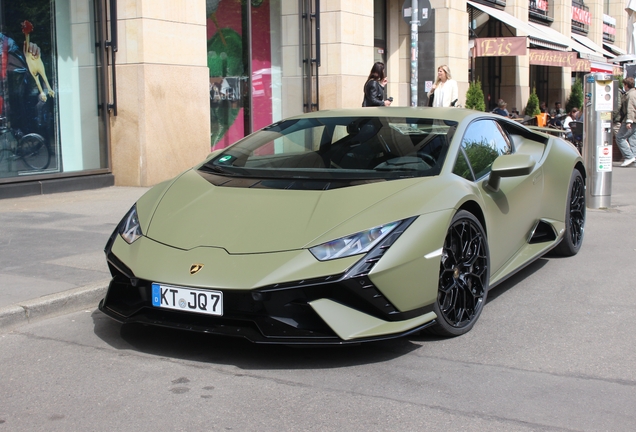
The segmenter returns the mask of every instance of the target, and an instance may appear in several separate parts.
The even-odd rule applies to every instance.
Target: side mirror
[[[494,192],[499,192],[500,180],[503,177],[514,177],[527,175],[531,173],[535,165],[535,161],[529,154],[512,154],[499,156],[493,163],[489,179],[487,180],[486,187]]]

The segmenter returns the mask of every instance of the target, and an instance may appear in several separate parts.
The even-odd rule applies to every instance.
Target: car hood
[[[233,254],[276,252],[305,248],[382,224],[401,219],[412,215],[399,210],[399,206],[381,202],[393,199],[406,189],[427,179],[410,179],[379,182],[324,191],[306,190],[283,190],[214,186],[198,174],[194,169],[181,176],[168,188],[154,211],[146,208],[140,213],[152,216],[145,235],[160,243],[187,250],[201,246],[222,248]],[[143,205],[143,199],[137,205]]]

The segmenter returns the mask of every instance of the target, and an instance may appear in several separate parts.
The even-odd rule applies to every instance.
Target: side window
[[[462,146],[474,173],[476,179],[480,179],[489,173],[494,160],[501,155],[512,153],[512,147],[510,142],[496,122],[491,120],[480,120],[471,124],[466,131],[462,140]]]
[[[474,181],[474,177],[466,159],[465,152],[461,149],[458,155],[457,160],[453,169],[453,173],[470,181]]]

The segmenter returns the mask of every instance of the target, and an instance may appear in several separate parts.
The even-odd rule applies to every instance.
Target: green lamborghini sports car
[[[578,151],[569,143],[557,137],[536,132],[504,117],[458,108],[406,108],[385,107],[314,112],[280,121],[248,136],[224,150],[213,152],[204,162],[149,190],[125,215],[104,248],[113,278],[99,310],[121,323],[134,322],[244,338],[257,343],[306,344],[344,344],[399,337],[425,329],[442,336],[458,336],[471,330],[483,310],[489,289],[548,252],[566,257],[578,253],[582,243],[586,216],[585,195],[586,172]]]

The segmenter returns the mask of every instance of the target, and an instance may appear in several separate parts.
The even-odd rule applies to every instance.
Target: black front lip
[[[361,343],[395,339],[410,335],[435,324],[435,320],[404,332],[351,340],[343,340],[334,334],[330,335],[316,333],[303,336],[272,336],[264,335],[253,322],[237,320],[218,319],[197,323],[190,317],[186,318],[187,314],[179,312],[165,311],[160,315],[148,312],[145,308],[131,317],[125,317],[104,305],[106,298],[99,303],[99,310],[117,321],[124,324],[136,323],[224,336],[244,338],[251,342],[260,344],[320,346],[341,345],[356,345]]]
[[[387,321],[401,321],[433,311],[433,305],[406,312],[398,312],[366,277],[345,275],[327,277],[320,280],[306,280],[254,290],[223,290],[224,302],[224,315],[220,317],[155,307],[151,303],[151,282],[127,277],[120,273],[111,280],[106,297],[100,302],[99,309],[112,318],[122,323],[140,323],[221,335],[242,337],[256,343],[301,344],[345,344],[402,337],[426,327],[431,323],[399,333],[349,341],[341,340],[308,304],[315,299],[328,298],[354,309]],[[111,263],[111,270],[116,270]]]

